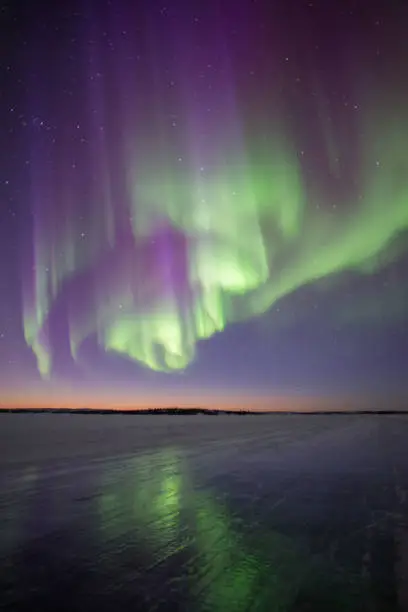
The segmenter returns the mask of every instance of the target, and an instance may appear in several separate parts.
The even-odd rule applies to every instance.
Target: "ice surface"
[[[407,610],[408,533],[405,527],[408,496],[408,416],[267,415],[258,417],[227,415],[212,416],[29,414],[0,414],[0,610],[145,610],[228,611],[379,610]]]

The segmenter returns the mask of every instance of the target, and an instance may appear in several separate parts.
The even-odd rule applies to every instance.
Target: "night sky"
[[[0,178],[0,405],[112,406],[191,402],[198,405],[261,400],[271,406],[278,397],[408,397],[408,3],[395,0],[217,0],[132,0],[49,2],[0,2],[0,131],[2,139]]]

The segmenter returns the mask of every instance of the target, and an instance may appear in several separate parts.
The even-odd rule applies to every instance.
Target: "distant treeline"
[[[195,415],[203,414],[207,415],[230,414],[257,414],[256,412],[248,410],[230,411],[210,409],[194,408],[183,408],[171,407],[169,408],[130,409],[99,409],[83,408],[79,409],[61,408],[42,408],[4,408],[0,409],[1,412],[14,413],[31,413],[86,414],[120,414],[127,415],[131,414],[135,415],[150,414]]]
[[[185,408],[171,407],[169,408],[129,409],[128,410],[118,409],[102,409],[104,410],[85,408],[78,409],[60,408],[45,408],[41,409],[37,408],[0,408],[0,412],[7,413],[43,413],[66,414],[103,414],[144,415],[148,414],[163,415],[226,415],[254,415],[258,416],[263,415],[301,415],[305,416],[318,415],[353,415],[376,414],[380,415],[401,414],[407,414],[408,410],[350,410],[324,411],[320,410],[312,411],[267,411],[245,410],[224,410],[197,408]]]

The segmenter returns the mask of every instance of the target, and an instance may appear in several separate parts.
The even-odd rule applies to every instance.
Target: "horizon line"
[[[408,408],[370,408],[349,408],[339,409],[338,407],[330,409],[317,408],[289,409],[272,409],[230,408],[226,409],[222,408],[208,408],[196,406],[185,407],[181,406],[156,407],[152,406],[140,408],[117,408],[113,407],[99,408],[93,408],[84,406],[79,408],[71,407],[22,407],[0,406],[0,412],[9,413],[22,413],[27,412],[36,413],[40,412],[57,413],[118,414],[135,414],[142,413],[165,414],[189,412],[189,413],[224,414],[337,414],[401,414],[408,413]]]

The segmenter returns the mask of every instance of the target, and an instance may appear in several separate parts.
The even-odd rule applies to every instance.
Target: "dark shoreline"
[[[78,414],[109,415],[113,414],[132,415],[212,415],[238,415],[242,416],[247,415],[289,415],[307,416],[330,415],[341,415],[345,416],[356,415],[399,415],[408,414],[408,410],[343,410],[287,411],[281,411],[273,410],[269,411],[233,410],[216,410],[196,408],[132,409],[125,410],[121,409],[103,409],[105,410],[83,408],[79,409],[60,409],[8,408],[0,408],[0,413],[14,413],[25,414],[29,413],[48,414]]]

